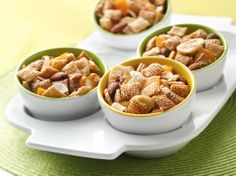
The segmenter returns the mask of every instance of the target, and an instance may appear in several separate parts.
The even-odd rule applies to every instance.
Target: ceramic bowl
[[[144,57],[124,62],[120,65],[127,66],[132,66],[137,67],[140,62],[147,64],[155,63],[159,63],[165,65],[172,66],[176,72],[183,76],[187,81],[190,88],[190,92],[188,96],[181,103],[170,109],[164,112],[153,113],[145,114],[134,114],[122,112],[115,109],[105,102],[103,95],[103,92],[107,85],[108,78],[110,71],[105,74],[101,80],[98,86],[98,90],[97,92],[99,101],[106,118],[109,123],[115,128],[122,131],[135,134],[152,134],[163,133],[171,131],[181,127],[190,115],[192,102],[195,96],[195,80],[193,75],[191,71],[185,66],[173,60],[154,57]]]
[[[228,49],[227,41],[226,40],[224,36],[219,32],[209,27],[197,24],[178,24],[175,26],[179,26],[188,27],[190,33],[198,29],[202,29],[206,31],[208,33],[214,33],[218,35],[222,45],[224,46],[224,51],[220,57],[217,60],[210,64],[206,66],[199,69],[195,70],[192,71],[196,79],[197,91],[202,91],[211,88],[218,82],[222,75]],[[165,33],[170,30],[173,26],[167,26],[154,32],[150,34],[140,43],[138,48],[137,51],[137,56],[141,57],[145,49],[147,43],[153,36],[158,35]]]
[[[135,50],[142,39],[150,33],[154,31],[159,28],[163,27],[170,24],[171,6],[171,0],[167,0],[166,12],[162,19],[157,23],[149,28],[139,33],[135,34],[123,35],[125,34],[115,34],[111,32],[107,31],[101,27],[99,26],[97,18],[95,12],[96,5],[93,12],[93,17],[94,25],[96,30],[99,34],[104,43],[105,44],[111,47],[118,49],[131,50]]]
[[[38,52],[28,57],[21,62],[17,68],[15,76],[17,85],[17,88],[25,106],[30,112],[33,116],[37,118],[42,120],[53,121],[59,121],[70,120],[82,117],[88,115],[97,111],[100,107],[96,94],[97,88],[93,89],[84,95],[77,97],[55,98],[40,96],[24,88],[19,80],[17,76],[17,72],[21,69],[23,65],[27,65],[32,62],[39,59],[45,55],[53,56],[57,56],[66,52],[71,52],[77,55],[82,51],[85,51],[98,66],[101,70],[103,74],[106,72],[107,68],[105,64],[101,59],[91,52],[83,49],[75,48],[53,48],[55,49],[50,49]]]

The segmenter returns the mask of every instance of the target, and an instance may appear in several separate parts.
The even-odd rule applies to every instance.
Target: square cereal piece
[[[156,105],[162,110],[167,110],[175,106],[175,102],[174,104],[166,95],[155,95],[157,96],[153,96],[152,98]]]
[[[28,82],[31,82],[37,78],[40,74],[41,73],[34,68],[30,66],[28,66],[22,69],[23,70],[18,71],[17,75],[20,80]]]
[[[41,60],[37,60],[29,64],[29,66],[33,67],[34,68],[38,71],[40,71],[44,63],[44,61],[40,59]]]
[[[44,80],[40,81],[42,80],[37,80],[33,82],[32,83],[31,85],[32,91],[36,93],[37,92],[37,88],[40,87],[45,89],[49,88],[52,84],[50,79],[46,79]]]
[[[193,62],[193,58],[189,56],[185,55],[180,54],[182,53],[177,52],[176,57],[175,55],[175,60],[182,63],[187,66],[191,64]]]
[[[170,90],[176,94],[184,98],[186,98],[188,96],[189,92],[189,86],[188,85],[180,84],[173,84],[170,86]]]
[[[70,62],[63,67],[61,71],[64,72],[69,75],[71,74],[80,73],[80,72],[75,62],[76,61],[72,61]]]
[[[180,37],[184,36],[186,33],[188,29],[189,28],[185,27],[173,26],[170,30],[169,32],[168,30],[168,34],[170,35],[174,35],[172,36],[176,35]]]
[[[208,34],[206,33],[207,32],[201,29],[199,29],[193,32],[187,36],[185,37],[192,38],[201,38],[205,39],[206,38]]]
[[[149,26],[150,26],[150,23],[148,21],[141,17],[139,17],[133,21],[132,22],[128,24],[129,29],[133,32],[135,33],[139,33],[141,31],[145,29]]]
[[[217,58],[218,57],[224,52],[224,47],[216,44],[212,44],[208,43],[209,44],[205,44],[205,48],[211,51],[216,54]]]
[[[52,86],[48,88],[43,94],[43,96],[55,98],[61,98],[66,97],[66,95],[55,87],[56,86]]]
[[[49,78],[54,74],[58,72],[58,70],[50,66],[45,66],[47,67],[43,67],[41,71],[41,76],[45,78]]]

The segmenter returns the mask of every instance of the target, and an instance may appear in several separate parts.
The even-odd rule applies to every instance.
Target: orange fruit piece
[[[164,70],[170,72],[174,71],[173,70],[173,67],[165,65],[163,65]]]
[[[160,47],[158,48],[164,47],[164,43],[165,39],[166,38],[158,36],[156,39],[156,46]]]
[[[129,5],[127,0],[115,0],[114,4],[115,8],[121,10],[123,15],[126,15],[128,13],[129,9]]]
[[[37,95],[43,95],[45,92],[47,90],[41,87],[38,87],[37,90]]]

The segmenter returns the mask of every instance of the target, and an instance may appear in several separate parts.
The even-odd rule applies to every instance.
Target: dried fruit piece
[[[149,26],[150,26],[150,23],[148,21],[141,17],[139,17],[133,21],[132,22],[128,24],[129,29],[133,32],[135,33],[139,33],[141,31],[145,29]]]
[[[121,10],[122,14],[125,15],[128,13],[129,9],[129,5],[128,0],[115,0],[114,4],[115,8]]]
[[[111,106],[112,107],[120,111],[124,111],[126,108],[126,107],[120,104],[121,103],[113,102]]]
[[[165,65],[161,66],[165,69],[164,70],[168,72],[172,72],[173,71],[173,67],[171,66]]]
[[[37,89],[37,93],[36,91],[37,95],[41,95],[42,96],[46,91],[47,90],[41,87],[38,87]]]
[[[121,85],[120,89],[122,100],[126,101],[133,97],[133,96],[138,95],[141,93],[140,88],[140,84],[138,83],[128,83],[130,84],[125,84]]]
[[[147,77],[156,76],[160,75],[160,73],[164,71],[163,67],[159,64],[157,63],[153,63],[151,64],[147,67],[148,68],[143,69],[142,74],[143,72],[143,75]]]
[[[217,59],[217,55],[215,53],[208,49],[202,48],[197,52],[196,56],[195,54],[194,62],[201,62],[203,64],[204,62],[204,65],[208,65],[213,62]]]
[[[171,35],[176,35],[180,37],[184,36],[188,29],[187,27],[173,26],[170,30],[169,32],[168,30],[168,34]]]
[[[165,111],[166,110],[167,110],[175,106],[175,102],[174,104],[166,95],[155,95],[157,96],[153,96],[152,98],[154,102],[160,109]]]
[[[195,38],[197,39],[191,39],[185,42],[178,45],[177,47],[177,51],[183,54],[190,55],[196,53],[203,45],[204,44],[204,40],[200,38]]]
[[[205,44],[205,48],[212,51],[212,52],[216,54],[217,58],[218,57],[224,52],[224,47],[216,44],[211,44],[207,43],[209,44]]]
[[[173,84],[170,86],[170,90],[176,94],[184,98],[186,98],[188,96],[189,92],[189,86],[188,85],[180,84]]]
[[[30,66],[28,66],[26,67],[19,71],[18,71],[17,75],[19,79],[20,77],[20,80],[30,82],[37,78],[40,74],[41,73],[34,68]]]
[[[113,103],[109,93],[107,88],[106,90],[105,88],[104,93],[104,97],[106,101],[109,105],[113,105],[111,104]]]
[[[167,38],[163,36],[157,36],[156,39],[156,46],[160,48],[164,47],[164,42]]]
[[[154,107],[154,101],[150,97],[143,95],[139,95],[132,97],[132,99],[131,99],[129,104],[126,110],[126,112],[130,113],[141,114],[149,113]]]
[[[60,70],[69,62],[65,59],[60,59],[62,60],[52,60],[51,65],[52,67],[58,70]]]

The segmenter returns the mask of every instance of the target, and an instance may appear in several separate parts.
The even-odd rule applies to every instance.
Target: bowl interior
[[[98,19],[99,19],[96,15],[95,10],[98,4],[101,0],[98,0],[94,8],[93,13],[93,17],[95,24],[98,28],[101,31],[107,34],[112,35],[123,37],[121,36],[127,36],[138,35],[143,33],[149,30],[154,30],[158,24],[166,20],[166,18],[170,15],[171,11],[171,0],[166,0],[165,4],[164,5],[164,13],[165,11],[164,15],[160,21],[143,31],[140,32],[136,34],[135,33],[133,34],[127,34],[129,35],[122,34],[118,34],[110,32],[102,28],[99,24]]]
[[[216,33],[219,38],[221,43],[224,47],[224,51],[218,59],[217,59],[212,63],[211,64],[196,70],[193,71],[197,71],[206,68],[215,63],[221,59],[226,55],[228,48],[227,42],[223,35],[219,32],[218,31],[206,26],[201,25],[197,24],[176,24],[176,26],[187,27],[188,27],[188,31],[187,34],[188,34],[198,29],[202,29],[204,30],[208,33]],[[140,56],[142,56],[145,51],[146,46],[149,40],[153,37],[157,35],[163,34],[170,30],[171,29],[173,25],[172,25],[160,29],[152,33],[145,38],[140,44],[138,48],[137,54]]]
[[[22,89],[33,95],[41,98],[55,100],[68,99],[79,98],[77,97],[71,97],[59,98],[55,98],[40,96],[28,90],[22,86],[18,77],[17,76],[17,72],[22,69],[24,65],[27,65],[39,59],[41,59],[41,57],[46,55],[53,56],[58,56],[66,52],[70,52],[75,54],[77,56],[83,51],[85,51],[96,64],[101,69],[102,75],[106,72],[107,68],[105,63],[93,53],[84,49],[76,48],[54,48],[52,49],[44,50],[36,53],[28,57],[20,63],[16,70],[16,74],[15,74],[17,81]],[[96,88],[95,86],[95,88],[89,91],[88,93],[95,90]]]
[[[131,60],[121,63],[121,65],[126,66],[132,66],[135,68],[137,68],[138,64],[141,62],[145,64],[158,63],[162,65],[165,65],[172,66],[176,72],[180,74],[182,77],[186,79],[190,88],[190,92],[188,96],[180,103],[174,107],[166,111],[162,112],[153,113],[145,114],[134,114],[122,112],[115,109],[108,105],[104,99],[103,94],[104,91],[107,86],[108,79],[110,72],[109,70],[105,75],[104,75],[100,81],[98,88],[98,97],[101,102],[101,103],[114,112],[115,112],[124,116],[131,117],[150,117],[164,113],[165,113],[174,109],[175,108],[179,107],[181,105],[194,93],[195,89],[195,81],[194,77],[192,73],[185,65],[181,64],[176,61],[170,59],[166,59],[155,57],[144,57],[132,60]]]

